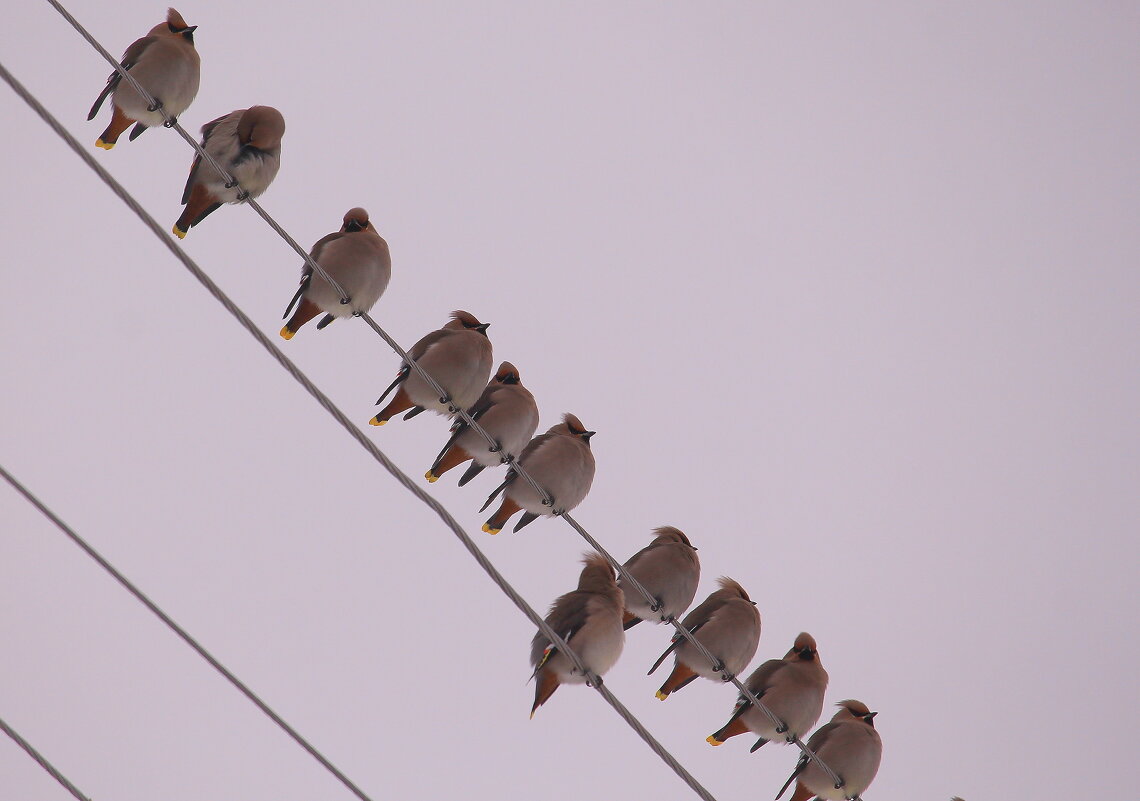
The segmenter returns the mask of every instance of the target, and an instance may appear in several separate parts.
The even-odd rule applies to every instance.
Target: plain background
[[[287,122],[281,173],[262,203],[307,248],[362,204],[392,247],[394,279],[372,314],[407,347],[461,307],[488,321],[497,359],[513,360],[538,399],[545,429],[570,410],[597,432],[595,488],[574,514],[621,559],[643,547],[653,526],[676,524],[701,548],[703,597],[722,573],[739,579],[759,603],[764,627],[756,662],[784,654],[799,630],[814,633],[831,680],[827,704],[855,696],[875,709],[886,752],[868,800],[1117,796],[1135,785],[1138,343],[1140,13],[1132,3],[621,4],[269,2],[182,4],[203,58],[202,92],[180,121],[189,129],[255,102],[279,107]],[[692,795],[591,691],[564,687],[528,722],[530,627],[434,517],[381,470],[223,311],[80,161],[5,87],[3,152],[0,460],[375,798],[686,798]],[[15,494],[0,486],[0,714],[94,799],[344,799],[352,796]],[[720,800],[771,798],[795,763],[795,750],[771,745],[750,756],[743,736],[713,750],[703,740],[727,720],[735,691],[703,680],[661,704],[645,671],[669,640],[667,629],[638,626],[606,682]],[[110,69],[47,4],[27,2],[0,29],[0,58],[90,148],[110,115],[84,120]],[[224,207],[190,233],[183,247],[274,337],[301,262],[248,208]],[[498,480],[491,470],[460,491],[452,474],[431,488],[537,609],[575,585],[584,543],[557,519],[489,538],[476,509]],[[363,427],[399,362],[360,321],[343,321],[280,345]],[[98,157],[166,227],[173,222],[192,153],[173,133],[155,129]],[[116,56],[164,16],[158,3],[75,1],[70,8]],[[426,415],[366,432],[418,481],[448,434],[445,419]],[[58,800],[66,793],[10,742],[0,742],[0,798]]]

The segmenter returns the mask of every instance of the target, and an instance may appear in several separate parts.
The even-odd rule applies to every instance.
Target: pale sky
[[[407,347],[460,307],[489,322],[496,361],[512,360],[539,401],[543,431],[569,410],[595,431],[596,482],[574,516],[622,560],[646,544],[653,526],[678,525],[701,551],[701,599],[723,573],[746,586],[764,618],[754,667],[811,631],[831,678],[823,720],[851,696],[877,710],[885,757],[866,800],[1110,796],[1132,788],[1136,686],[1140,238],[1140,14],[1133,3],[786,4],[325,2],[310,7],[251,0],[177,6],[197,32],[203,88],[180,120],[188,129],[252,103],[277,106],[287,121],[281,172],[261,202],[307,248],[361,204],[392,248],[393,280],[372,315]],[[686,799],[694,796],[590,689],[565,686],[529,721],[529,623],[496,589],[433,514],[401,488],[298,387],[7,87],[0,87],[7,140],[0,159],[6,310],[0,321],[0,460],[374,798]],[[349,793],[14,492],[0,485],[0,714],[94,800],[350,799]],[[0,29],[0,58],[167,228],[174,222],[192,151],[161,128],[105,153],[93,147],[107,117],[84,120],[110,69],[48,4],[28,1]],[[736,691],[702,679],[660,703],[646,671],[669,640],[669,629],[639,625],[606,683],[719,800],[771,799],[795,764],[796,749],[704,742],[729,717]],[[365,425],[399,361],[360,321],[306,328],[281,347],[417,481],[448,436],[444,418],[426,415],[377,429]],[[295,289],[301,261],[249,208],[224,207],[188,234],[184,248],[272,336]],[[431,487],[529,602],[542,611],[576,581],[584,542],[558,519],[490,538],[477,510],[500,477],[490,470],[460,490],[456,471]],[[116,56],[165,16],[159,3],[74,1],[69,8]],[[67,793],[5,737],[0,740],[0,800],[57,801]]]

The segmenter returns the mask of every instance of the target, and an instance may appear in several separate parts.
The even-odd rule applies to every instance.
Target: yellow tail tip
[[[286,325],[280,331],[280,335],[283,339],[287,340],[291,340],[296,333],[292,331]]]
[[[105,142],[101,137],[95,143],[96,147],[104,149],[109,151],[115,146],[115,142],[109,143]]]
[[[494,535],[500,532],[502,528],[493,528],[489,523],[485,523],[482,527],[482,531]]]
[[[440,477],[436,475],[430,470],[425,473],[425,479],[430,483],[435,483]]]
[[[175,236],[181,240],[185,238],[187,234],[187,231],[180,230],[176,223],[172,228],[172,232]]]
[[[656,698],[662,701],[667,700],[668,694],[658,690],[655,695]]]
[[[380,426],[384,425],[387,421],[379,420],[378,416],[370,419],[368,424],[375,426]]]
[[[532,710],[529,717],[530,720],[533,720],[534,715],[537,710],[535,709],[536,710]]]
[[[706,742],[713,746],[719,746],[723,744],[723,742],[716,739],[714,735],[711,735],[706,738]]]

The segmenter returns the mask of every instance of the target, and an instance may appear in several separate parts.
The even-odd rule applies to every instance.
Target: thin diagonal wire
[[[342,287],[250,196],[244,201],[304,260],[308,267],[327,281],[340,297],[342,304],[349,304],[352,300]],[[151,106],[156,106],[155,99],[67,10],[58,0],[47,0]],[[410,359],[406,351],[364,310],[353,311],[400,356],[402,360],[424,380],[443,403],[450,404],[449,394],[417,361]],[[623,582],[636,590],[654,607],[658,600],[631,575],[572,518],[563,512],[561,516],[593,547],[599,550],[617,571]],[[244,192],[239,183],[187,132],[163,108],[158,107],[166,126],[175,129],[189,145],[221,175],[228,186],[234,186]],[[553,507],[555,500],[518,462],[515,454],[502,453],[502,461],[507,464],[538,493],[544,506]],[[733,683],[743,697],[764,714],[778,730],[785,724],[773,713],[736,677],[724,672],[721,679]],[[677,632],[694,646],[715,669],[723,663],[677,620],[669,620]],[[465,409],[450,406],[453,412],[488,443],[493,453],[501,446]],[[792,741],[831,778],[838,789],[844,781],[796,736]]]
[[[632,584],[651,603],[656,604],[657,600],[625,570],[591,534],[566,512],[561,516],[596,550],[604,556],[617,570],[623,581]],[[736,676],[725,671],[721,674],[723,680],[735,685],[743,697],[768,718],[776,729],[786,728],[784,722],[755,696]],[[697,637],[673,617],[667,621],[672,624],[679,634],[692,644],[713,667],[723,667],[723,663],[705,647]],[[841,777],[804,743],[797,734],[790,742],[798,746],[805,756],[816,763],[830,778],[838,790],[844,783]],[[850,796],[850,801],[861,801],[858,795]]]
[[[372,801],[362,790],[271,708],[243,682],[230,671],[108,561],[0,464],[0,475],[17,491],[130,593],[153,613],[217,671],[308,752],[362,801]]]
[[[53,765],[0,717],[0,728],[53,778],[73,795],[79,801],[92,801],[85,795]]]
[[[580,658],[510,584],[478,548],[446,508],[411,480],[291,361],[256,326],[253,322],[166,234],[158,223],[106,170],[102,168],[39,101],[0,63],[0,75],[16,92],[159,238],[186,268],[310,395],[379,463],[401,484],[438,515],[493,581],[546,637],[568,657],[583,676],[662,760],[701,798],[711,801],[716,800],[603,684],[601,678],[587,669]]]
[[[47,0],[72,26],[80,35],[94,47],[124,80],[153,108],[157,100],[103,46],[58,0]],[[329,283],[346,306],[352,299],[334,278],[330,275],[251,196],[244,200],[304,261],[308,267]],[[450,404],[450,397],[443,387],[415,361],[409,358],[407,352],[364,310],[354,310],[355,316],[359,316],[378,335],[426,382],[442,403]],[[157,107],[167,126],[176,131],[222,178],[226,185],[248,195],[233,176],[229,173],[162,107]],[[453,411],[478,434],[483,437],[494,452],[500,447],[499,443],[468,414],[467,410],[452,406]],[[543,500],[544,506],[553,506],[553,499],[527,472],[516,467],[516,472],[533,487]],[[515,454],[502,453],[503,462],[515,466]]]

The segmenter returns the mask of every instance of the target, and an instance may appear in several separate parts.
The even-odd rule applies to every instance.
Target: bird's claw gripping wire
[[[161,100],[155,98],[153,103],[149,104],[147,108],[148,112],[157,112],[164,108]],[[172,118],[169,122],[164,122],[165,127],[171,127],[173,120]]]

